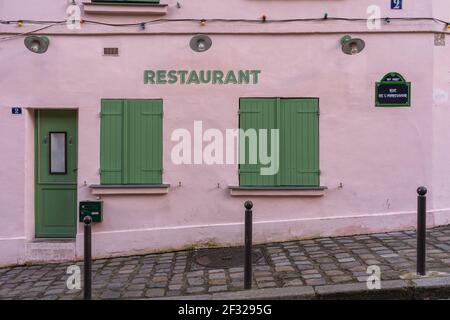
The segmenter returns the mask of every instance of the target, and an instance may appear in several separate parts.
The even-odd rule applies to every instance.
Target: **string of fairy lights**
[[[440,19],[432,17],[397,17],[363,18],[330,17],[328,13],[324,13],[323,17],[317,18],[303,18],[281,19],[269,19],[264,15],[258,19],[225,19],[221,18],[203,19],[188,18],[176,19],[168,19],[164,18],[132,23],[110,23],[92,20],[78,20],[82,24],[98,25],[112,27],[138,27],[142,30],[146,29],[147,25],[166,23],[188,22],[198,24],[201,26],[205,26],[210,23],[237,23],[260,24],[275,24],[299,22],[303,23],[312,22],[338,21],[351,22],[374,22],[379,21],[388,24],[394,21],[429,21],[443,25],[446,30],[450,27],[450,22]],[[0,38],[0,40],[9,40],[18,37],[34,33],[59,25],[68,24],[67,20],[52,21],[44,20],[0,20],[0,24],[7,25],[15,25],[19,27],[26,25],[47,25],[43,27],[22,33],[18,33],[8,37]]]

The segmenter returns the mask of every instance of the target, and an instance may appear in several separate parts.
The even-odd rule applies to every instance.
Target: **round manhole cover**
[[[236,248],[231,248],[213,249],[203,250],[196,253],[194,259],[195,263],[204,267],[213,268],[224,268],[239,267],[244,265],[245,257],[245,249],[241,247]],[[253,263],[258,262],[262,257],[262,252],[258,249],[252,251],[252,259]]]

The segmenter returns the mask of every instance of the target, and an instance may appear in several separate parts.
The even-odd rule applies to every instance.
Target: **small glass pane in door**
[[[66,132],[50,132],[50,174],[66,174]]]

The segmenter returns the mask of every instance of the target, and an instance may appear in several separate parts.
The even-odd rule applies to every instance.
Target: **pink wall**
[[[320,149],[321,185],[329,187],[324,197],[254,197],[255,240],[259,242],[287,240],[291,238],[351,234],[412,228],[415,223],[416,187],[423,184],[429,187],[429,225],[450,223],[450,172],[448,165],[450,158],[448,119],[450,107],[448,100],[437,103],[433,93],[437,87],[448,93],[448,47],[434,47],[434,32],[443,28],[428,22],[393,23],[372,34],[363,24],[347,24],[331,22],[329,26],[292,24],[255,26],[226,24],[202,27],[187,23],[183,25],[157,25],[144,31],[116,29],[89,26],[74,34],[61,27],[49,30],[50,48],[45,55],[32,54],[24,47],[22,38],[0,42],[0,144],[2,148],[0,174],[0,264],[30,261],[27,244],[33,240],[33,193],[32,184],[33,126],[30,114],[11,115],[11,106],[27,108],[75,108],[79,110],[78,200],[95,199],[87,185],[99,184],[99,116],[101,98],[164,98],[164,169],[163,182],[172,184],[168,194],[160,196],[104,196],[104,222],[94,227],[95,256],[103,256],[179,248],[208,242],[218,245],[241,243],[243,234],[243,197],[230,197],[227,187],[238,184],[237,165],[210,166],[192,165],[176,166],[170,161],[171,133],[176,128],[192,129],[194,120],[202,120],[205,128],[238,128],[239,97],[320,97]],[[255,18],[264,13],[273,18],[320,16],[326,11],[332,16],[366,17],[365,11],[368,4],[377,3],[385,5],[386,1],[264,1],[209,1],[189,0],[180,9],[170,8],[169,18],[194,17]],[[147,69],[260,69],[261,73],[258,85],[144,85],[142,72]],[[412,108],[374,108],[374,85],[386,72],[399,71],[412,85]],[[0,0],[0,18],[58,19],[64,16],[65,6],[59,1],[47,0],[45,10],[33,10],[22,1],[7,4]],[[347,56],[341,52],[339,40],[342,35],[353,31],[366,41],[366,49],[357,56]],[[433,11],[429,1],[413,1],[401,12],[382,11],[391,16],[430,16]],[[194,53],[189,47],[190,33],[212,33],[213,47],[204,54]],[[120,57],[103,57],[102,49],[109,46],[120,47]],[[82,254],[81,224],[76,243],[77,255]],[[278,34],[246,34],[246,30],[257,33],[260,27]],[[17,27],[0,25],[0,32],[17,32]],[[171,35],[152,34],[165,30]],[[440,9],[450,7],[439,2]],[[411,32],[398,34],[399,29]]]
[[[265,14],[269,17],[276,18],[289,18],[322,16],[325,11],[332,16],[360,17],[365,16],[366,8],[371,5],[377,5],[391,17],[408,15],[413,16],[429,16],[433,10],[432,4],[440,9],[448,9],[444,0],[404,1],[404,10],[390,11],[390,1],[380,0],[263,0],[229,0],[225,1],[217,0],[161,0],[161,4],[168,4],[171,16],[187,18],[211,17],[218,18],[253,18]],[[73,0],[42,0],[36,5],[33,0],[0,0],[0,8],[3,19],[14,19],[18,18],[29,19],[65,19],[65,7]],[[176,8],[177,1],[181,4],[181,9]],[[77,0],[76,3],[90,2]]]

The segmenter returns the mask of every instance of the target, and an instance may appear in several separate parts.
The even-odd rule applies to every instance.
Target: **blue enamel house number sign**
[[[401,10],[402,8],[402,0],[391,0],[391,9],[397,10]]]
[[[11,112],[11,113],[15,115],[22,114],[22,108],[20,107],[12,107]]]

